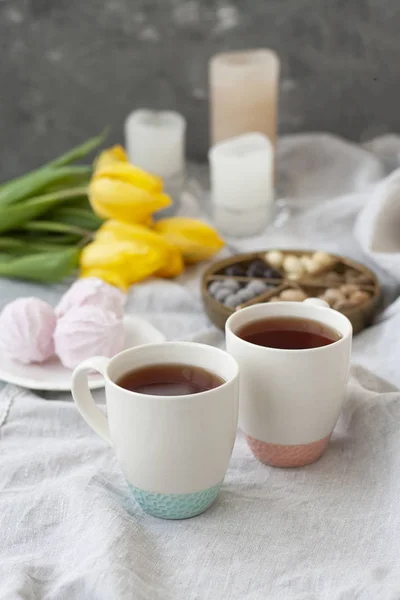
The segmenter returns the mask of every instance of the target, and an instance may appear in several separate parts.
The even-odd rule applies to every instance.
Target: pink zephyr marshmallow
[[[57,318],[63,317],[67,312],[73,308],[90,305],[93,306],[99,306],[105,309],[113,312],[119,317],[123,316],[124,305],[126,301],[126,294],[117,288],[96,277],[90,277],[76,280],[62,297],[58,305],[56,306],[55,311]]]
[[[122,320],[118,318],[114,312],[95,305],[89,305],[70,309],[64,316],[58,319],[54,335],[55,351],[63,365],[68,368],[73,369],[81,362],[88,358],[99,355],[109,357],[113,356],[123,349],[125,334]]]
[[[25,364],[36,362],[38,363],[46,361],[54,355],[53,333],[56,325],[56,318],[53,308],[41,299],[32,297],[18,299],[6,305],[0,315],[0,348],[13,359]]]

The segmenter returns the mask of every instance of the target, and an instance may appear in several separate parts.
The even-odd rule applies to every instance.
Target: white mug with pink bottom
[[[238,361],[240,371],[239,427],[245,432],[251,452],[262,462],[277,467],[301,466],[314,462],[323,454],[327,447],[343,403],[349,374],[352,334],[351,322],[344,315],[330,308],[320,300],[310,299],[303,303],[293,302],[283,302],[259,304],[240,310],[229,317],[226,324],[226,340],[228,352]],[[298,318],[316,321],[338,333],[338,340],[324,346],[301,349],[285,349],[260,346],[243,339],[237,334],[246,324],[269,318]]]

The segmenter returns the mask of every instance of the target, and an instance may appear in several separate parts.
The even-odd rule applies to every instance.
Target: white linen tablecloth
[[[284,137],[279,144],[279,203],[274,225],[253,240],[229,240],[230,248],[247,250],[278,246],[287,247],[324,248],[360,259],[376,269],[384,287],[387,309],[377,318],[377,324],[355,337],[352,374],[347,401],[325,457],[313,465],[299,469],[275,469],[264,466],[253,459],[240,432],[220,498],[206,514],[187,521],[169,522],[147,516],[131,500],[111,449],[91,431],[78,414],[68,395],[34,394],[8,385],[0,392],[0,600],[28,599],[53,600],[222,600],[354,600],[398,600],[400,596],[400,384],[399,358],[400,300],[393,302],[399,293],[400,272],[388,274],[374,262],[373,254],[364,254],[353,233],[356,217],[399,163],[400,141],[394,135],[372,141],[363,149],[329,135],[319,134]],[[212,326],[202,311],[199,288],[201,266],[174,281],[155,281],[132,287],[126,310],[149,320],[171,339],[189,339],[223,346],[223,334]],[[54,304],[66,285],[46,287],[1,280],[0,289],[1,305],[18,295],[39,295]],[[202,194],[199,201],[187,193],[184,205],[186,214],[205,214],[207,199]],[[204,186],[204,169],[193,169],[194,177]]]

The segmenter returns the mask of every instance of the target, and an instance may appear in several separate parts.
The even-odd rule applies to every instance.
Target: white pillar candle
[[[224,233],[234,236],[246,236],[255,234],[263,230],[269,222],[273,198],[273,170],[274,154],[271,142],[265,135],[258,133],[251,133],[228,140],[215,145],[210,149],[209,154],[211,173],[211,193],[215,224]]]
[[[125,121],[125,143],[130,162],[149,172],[159,176],[164,180],[165,190],[173,198],[173,207],[162,212],[163,214],[174,212],[177,208],[184,185],[185,175],[185,143],[186,121],[181,114],[171,111],[157,111],[143,109],[132,112]]]
[[[275,146],[277,130],[277,102],[280,64],[278,57],[274,51],[266,49],[251,50],[218,54],[211,59],[209,70],[211,122],[211,139],[213,144],[248,132],[261,132],[267,136]]]

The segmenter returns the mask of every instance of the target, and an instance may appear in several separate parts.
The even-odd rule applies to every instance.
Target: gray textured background
[[[400,79],[398,75],[400,60],[400,8],[397,0],[0,0],[0,148],[0,180],[20,173],[102,129],[105,124],[111,125],[111,141],[121,141],[124,116],[135,107],[171,108],[181,111],[188,120],[188,150],[191,158],[204,160],[208,144],[207,61],[212,54],[221,50],[268,46],[275,49],[282,58],[280,101],[280,131],[329,130],[349,138],[364,140],[381,133],[400,130]]]

